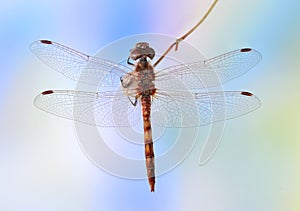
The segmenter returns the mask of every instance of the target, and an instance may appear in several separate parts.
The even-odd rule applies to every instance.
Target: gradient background
[[[48,89],[74,89],[76,84],[42,64],[29,50],[30,43],[39,39],[50,39],[87,53],[94,54],[102,47],[119,38],[140,33],[163,33],[179,37],[194,24],[210,5],[211,1],[201,0],[163,0],[141,1],[133,0],[121,2],[116,0],[104,1],[81,0],[77,1],[21,1],[11,0],[0,2],[0,74],[0,210],[164,210],[257,211],[261,210],[284,211],[296,211],[300,210],[300,88],[299,58],[300,40],[300,2],[296,0],[283,1],[275,0],[254,0],[250,1],[224,0],[219,2],[212,13],[202,26],[186,40],[202,51],[205,56],[210,57],[241,47],[254,47],[262,53],[263,61],[247,74],[225,85],[225,90],[246,90],[257,94],[262,102],[262,108],[250,114],[227,122],[221,145],[213,159],[204,166],[198,166],[197,161],[200,149],[196,148],[182,164],[172,171],[158,178],[156,192],[151,194],[146,180],[137,181],[121,179],[107,174],[97,168],[88,160],[78,144],[73,122],[41,112],[33,106],[32,101],[39,92]]]

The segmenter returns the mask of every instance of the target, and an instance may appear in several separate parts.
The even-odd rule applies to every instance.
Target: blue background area
[[[162,33],[180,37],[205,13],[212,1],[196,0],[181,1],[177,0],[127,1],[47,1],[20,1],[13,0],[0,2],[0,74],[0,210],[174,210],[208,210],[212,211],[231,210],[246,210],[298,211],[300,207],[300,171],[299,167],[300,155],[299,131],[300,127],[300,90],[299,81],[300,17],[299,13],[300,3],[296,0],[283,1],[259,0],[248,1],[226,0],[220,1],[208,18],[186,41],[201,50],[206,57],[212,57],[228,51],[242,47],[253,47],[262,53],[263,61],[247,74],[225,85],[225,90],[243,90],[250,91],[258,95],[262,102],[262,108],[250,114],[227,122],[221,145],[213,159],[204,166],[198,166],[197,161],[200,150],[196,148],[184,162],[171,172],[159,177],[155,194],[149,192],[147,181],[126,180],[111,176],[95,167],[87,158],[76,141],[77,137],[72,122],[43,113],[33,106],[32,101],[39,92],[48,89],[75,89],[75,83],[47,67],[36,59],[29,49],[30,43],[39,39],[50,39],[92,55],[102,47],[117,39],[140,33]]]

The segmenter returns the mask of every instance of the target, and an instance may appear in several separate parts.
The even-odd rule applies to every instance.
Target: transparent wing
[[[98,93],[64,90],[49,90],[41,93],[35,98],[34,103],[36,107],[47,112],[61,117],[78,121],[86,124],[104,127],[131,127],[137,124],[141,121],[141,114],[140,105],[133,106],[128,99],[122,92],[96,92]]]
[[[197,62],[172,66],[157,72],[156,75],[156,79],[155,83],[157,88],[164,90],[173,89],[181,89],[181,83],[191,89],[200,89],[204,88],[217,86],[235,78],[245,73],[262,60],[261,54],[257,51],[253,49],[248,48],[244,48],[226,53],[208,60]]]
[[[248,92],[234,91],[227,91],[223,92],[194,93],[182,92],[174,92],[160,93],[160,95],[153,99],[152,106],[152,120],[154,125],[169,127],[195,127],[209,124],[220,121],[234,118],[248,113],[256,109],[260,106],[260,100],[254,95]]]
[[[169,127],[195,127],[209,124],[215,122],[233,118],[246,114],[256,109],[260,106],[260,102],[258,98],[249,92],[231,91],[225,92],[193,93],[182,92],[162,93],[152,100],[152,121],[154,125]],[[98,93],[64,90],[50,90],[41,93],[35,98],[34,103],[36,107],[47,112],[61,117],[78,121],[86,124],[104,127],[131,127],[138,124],[142,124],[141,115],[141,104],[133,106],[125,95],[121,92],[96,92]]]
[[[112,62],[99,58],[86,55],[70,48],[55,42],[50,41],[46,40],[41,40],[31,43],[31,49],[34,54],[50,67],[66,76],[67,77],[74,80],[93,85],[111,86],[114,87],[120,84],[120,77],[131,71],[128,67]]]

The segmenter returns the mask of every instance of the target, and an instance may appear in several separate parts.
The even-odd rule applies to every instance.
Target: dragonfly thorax
[[[154,84],[155,78],[155,74],[152,66],[147,60],[145,57],[141,57],[137,62],[135,70],[121,77],[121,81],[122,87],[124,94],[128,96],[137,97],[143,95],[150,95],[154,94],[156,89]]]

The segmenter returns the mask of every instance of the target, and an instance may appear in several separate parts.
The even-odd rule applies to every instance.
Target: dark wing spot
[[[45,91],[40,94],[45,95],[53,94],[55,92],[52,90],[49,90]]]
[[[52,42],[48,40],[40,40],[41,43],[46,44],[52,44]]]
[[[242,95],[248,96],[252,96],[253,94],[249,92],[241,92]]]
[[[241,52],[249,52],[253,50],[250,48],[244,48],[239,51]]]

